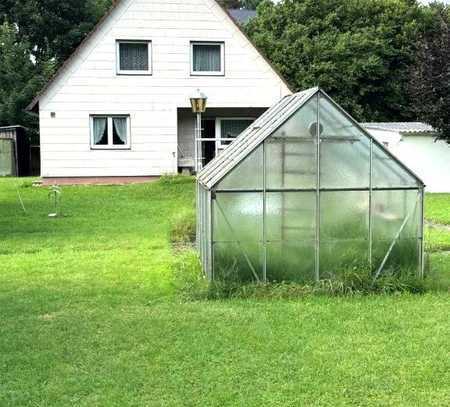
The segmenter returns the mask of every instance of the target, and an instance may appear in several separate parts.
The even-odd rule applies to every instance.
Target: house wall
[[[402,134],[394,132],[386,132],[373,130],[368,131],[380,141],[390,141],[388,147],[392,153],[398,157],[403,163],[419,176],[426,185],[426,192],[450,192],[450,146],[443,140],[436,141],[436,136],[431,134],[425,135],[419,135],[412,133],[408,133]]]
[[[223,10],[212,0],[122,0],[113,12],[80,50],[40,99],[40,120],[42,177],[95,176],[144,176],[176,172],[178,165],[178,108],[188,108],[190,96],[198,87],[208,96],[208,108],[268,107],[290,92],[279,77],[232,22]],[[89,118],[90,114],[129,114],[131,123],[131,149],[119,151],[107,150],[90,150]],[[116,39],[143,40],[152,40],[153,76],[116,76]],[[225,75],[220,77],[194,77],[190,75],[190,44],[191,40],[225,41]]]

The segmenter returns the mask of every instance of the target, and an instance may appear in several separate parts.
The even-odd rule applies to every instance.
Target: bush
[[[195,242],[196,236],[196,223],[195,214],[193,210],[189,210],[178,213],[173,219],[170,228],[169,235],[169,239],[172,244],[176,247],[192,247]]]
[[[160,177],[159,182],[160,184],[164,185],[185,184],[191,184],[194,179],[194,177],[182,175],[164,175]]]
[[[197,252],[193,250],[183,250],[176,255],[172,265],[173,281],[173,285],[178,294],[184,299],[191,300],[195,300],[205,298],[207,295],[208,283],[202,272],[200,261]]]

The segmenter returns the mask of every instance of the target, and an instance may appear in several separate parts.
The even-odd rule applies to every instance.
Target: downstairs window
[[[130,148],[130,118],[126,115],[94,115],[90,117],[91,135],[91,149],[126,149]]]

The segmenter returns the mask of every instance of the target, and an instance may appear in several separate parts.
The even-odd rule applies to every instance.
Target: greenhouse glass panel
[[[345,273],[352,273],[356,272],[362,274],[366,273],[369,267],[369,244],[368,240],[358,239],[342,239],[340,240],[335,240],[321,241],[320,246],[320,279],[334,279]]]
[[[229,282],[260,282],[264,281],[264,273],[263,268],[264,252],[262,243],[256,242],[231,242],[226,243],[220,242],[214,242],[214,278]]]
[[[262,260],[263,256],[262,244],[263,234],[263,193],[236,193],[217,193],[216,198],[213,202],[214,234],[213,242],[214,250],[214,276],[224,279],[230,279],[242,281],[261,280],[263,276]]]
[[[326,188],[368,188],[370,183],[370,138],[350,120],[336,107],[325,98],[321,97],[320,102],[321,145],[320,150],[320,155],[321,187]]]
[[[320,215],[320,237],[321,241],[339,239],[368,239],[369,235],[369,191],[338,191],[336,192],[321,192]]]
[[[218,189],[263,189],[263,173],[262,169],[263,163],[263,150],[262,145],[252,152],[223,179],[218,185]]]
[[[317,181],[317,146],[316,148],[317,132],[316,126],[317,120],[317,97],[314,97],[266,140],[265,144],[266,166],[266,189],[315,188]]]
[[[361,272],[366,271],[369,260],[369,192],[363,191],[340,191],[336,192],[322,192],[320,208],[320,278],[333,278],[340,273],[356,267]]]
[[[316,127],[317,119],[317,109],[318,97],[317,95],[313,97],[304,105],[294,113],[292,115],[283,125],[272,134],[270,138],[299,138],[308,139],[315,138],[317,133]]]
[[[419,187],[418,181],[384,150],[374,142],[373,147],[373,187],[377,188],[390,187]]]
[[[284,241],[282,242],[271,242],[267,243],[267,281],[274,282],[290,281],[297,282],[304,282],[313,281],[315,277],[315,241]]]
[[[267,193],[266,210],[267,240],[270,242],[315,240],[316,197],[314,192],[271,192]]]
[[[237,242],[235,241],[247,242],[262,241],[263,237],[263,193],[232,193],[217,193],[216,198],[213,202],[214,234],[213,237],[214,242]]]
[[[418,269],[419,261],[421,241],[419,240],[420,236],[420,227],[421,209],[422,205],[420,192],[416,190],[389,190],[387,191],[374,191],[372,201],[373,233],[373,264],[375,269],[379,269],[386,257],[386,263],[384,267],[384,271],[394,271],[402,267]],[[391,253],[387,254],[392,246]]]
[[[320,113],[319,118],[320,122],[321,134],[322,139],[336,139],[353,140],[351,139],[359,140],[361,136],[361,130],[357,127],[354,124],[340,109],[325,96],[320,96]]]

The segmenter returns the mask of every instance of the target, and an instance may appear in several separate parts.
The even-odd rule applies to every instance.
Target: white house
[[[425,183],[427,192],[450,192],[450,145],[444,141],[438,139],[438,135],[432,127],[424,123],[412,122],[394,122],[392,123],[363,123],[362,125],[376,138],[382,143],[407,166],[415,172]]]
[[[41,160],[41,174],[44,178],[73,177],[156,176],[179,171],[185,167],[193,167],[194,133],[194,117],[191,111],[189,98],[198,88],[208,96],[208,107],[203,123],[203,138],[233,138],[279,99],[291,92],[284,80],[254,46],[226,11],[214,0],[119,0],[100,22],[28,108],[40,114]],[[212,159],[224,142],[203,143],[202,154],[206,162]]]

